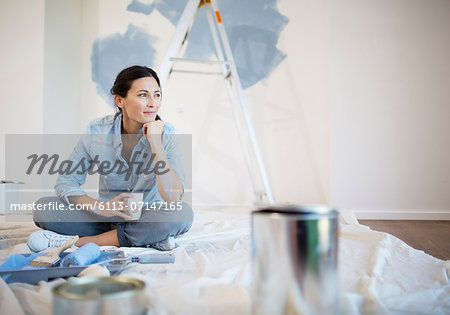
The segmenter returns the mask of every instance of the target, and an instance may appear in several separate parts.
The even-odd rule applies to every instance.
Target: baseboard
[[[430,210],[418,211],[398,210],[394,211],[361,210],[345,209],[339,209],[339,212],[343,213],[349,211],[353,212],[357,219],[366,220],[450,220],[450,211],[434,211]],[[255,209],[259,208],[253,205],[245,204],[199,204],[195,205],[194,203],[193,209],[206,210],[208,209],[215,210],[230,208],[239,208]]]
[[[450,211],[447,212],[443,211],[359,211],[353,210],[354,213],[357,219],[366,220],[450,220]]]

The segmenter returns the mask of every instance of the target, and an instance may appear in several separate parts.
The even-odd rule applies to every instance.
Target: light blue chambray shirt
[[[143,135],[133,149],[130,159],[131,168],[121,155],[123,145],[121,134],[122,114],[115,114],[94,120],[88,126],[86,133],[78,142],[69,158],[75,166],[83,162],[83,167],[78,168],[78,172],[71,174],[59,174],[55,187],[57,196],[69,203],[68,196],[76,196],[87,195],[81,187],[85,182],[88,171],[92,166],[95,156],[99,156],[95,159],[100,162],[107,161],[113,165],[117,160],[125,166],[122,170],[129,170],[119,175],[118,168],[108,174],[99,174],[99,196],[101,201],[109,201],[123,192],[144,192],[144,202],[151,202],[164,201],[158,192],[155,172],[148,172],[139,174],[135,171],[140,161],[145,168],[151,156],[151,146]],[[185,176],[182,166],[182,160],[176,128],[171,124],[165,121],[162,136],[163,148],[169,161],[170,166],[182,183],[184,188]],[[94,169],[98,169],[99,162],[94,164]],[[151,170],[154,166],[156,161],[152,161]],[[132,164],[134,154],[136,163]]]

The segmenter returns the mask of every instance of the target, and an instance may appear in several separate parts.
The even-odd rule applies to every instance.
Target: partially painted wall
[[[219,3],[225,27],[243,88],[247,88],[269,76],[287,55],[277,48],[278,39],[289,19],[278,11],[275,0],[244,1],[224,0]],[[109,100],[109,90],[112,84],[111,79],[124,67],[135,64],[150,65],[156,65],[157,37],[152,35],[146,28],[135,24],[131,20],[126,29],[122,32],[100,38],[94,43],[91,60],[92,64],[92,79],[97,85],[98,93]],[[215,52],[206,17],[205,11],[201,8],[191,29],[184,57],[198,59],[211,59],[215,57]],[[150,15],[156,10],[176,27],[187,2],[183,0],[146,2],[134,0],[125,8],[130,12],[140,15],[148,16],[149,22],[158,20]],[[157,30],[159,35],[168,34],[163,30]]]
[[[328,197],[328,138],[327,93],[321,89],[326,85],[326,57],[324,53],[324,25],[321,10],[312,9],[305,3],[294,1],[256,1],[218,0],[221,13],[243,85],[249,111],[275,198],[278,202],[313,203],[326,202]],[[125,67],[135,64],[143,64],[157,69],[174,33],[176,25],[186,1],[81,0],[66,2],[47,0],[44,68],[41,74],[44,79],[44,100],[43,113],[46,132],[82,133],[90,120],[116,112],[109,91],[118,72]],[[163,119],[174,124],[181,133],[192,134],[193,183],[191,188],[194,206],[253,204],[254,197],[233,113],[221,76],[208,76],[174,73],[163,88],[163,105],[160,112]],[[215,58],[211,35],[207,25],[205,14],[201,8],[190,35],[185,55],[189,58]]]
[[[326,103],[316,105],[323,100],[314,100],[308,105],[302,104],[316,88],[317,80],[309,79],[302,89],[297,89],[299,68],[305,69],[318,63],[305,60],[297,60],[299,45],[291,46],[292,36],[297,35],[287,13],[296,8],[294,2],[278,2],[274,0],[249,1],[221,0],[218,4],[245,94],[272,188],[277,201],[295,201],[305,203],[325,202],[327,198],[327,138],[326,129],[321,128],[319,133],[308,129],[318,125],[317,121],[324,121],[323,125],[327,127],[327,116],[319,113],[326,109]],[[190,75],[176,73],[163,88],[164,98],[161,116],[175,125],[181,132],[193,135],[193,197],[195,205],[253,204],[254,196],[231,106],[221,77]],[[141,64],[157,69],[168,46],[187,1],[106,1],[98,0],[99,30],[89,54],[92,72],[92,82],[99,96],[99,113],[113,113],[114,105],[109,91],[118,72],[127,66]],[[214,47],[206,16],[205,10],[201,7],[190,32],[184,57],[199,59],[216,59]],[[310,52],[316,55],[314,45],[307,45]],[[311,140],[319,136],[323,138],[319,141]],[[310,105],[314,113],[308,113]],[[286,155],[284,150],[289,150],[290,154]]]
[[[333,192],[331,202],[340,208],[371,211],[373,218],[422,218],[448,218],[449,149],[448,111],[449,87],[449,2],[444,0],[345,1],[341,2],[306,0],[280,0],[264,3],[280,14],[275,23],[257,15],[260,24],[245,24],[254,18],[247,9],[241,27],[255,27],[276,33],[277,41],[268,74],[248,76],[245,93],[276,200],[282,202],[305,203],[330,202],[329,191]],[[2,110],[1,133],[39,133],[45,130],[80,133],[90,120],[113,112],[113,104],[105,98],[108,87],[98,90],[97,82],[111,80],[124,65],[120,59],[104,67],[114,67],[110,79],[101,79],[99,70],[102,60],[91,62],[95,43],[108,43],[107,39],[118,35],[133,40],[140,31],[150,37],[152,50],[144,50],[150,55],[141,62],[157,68],[175,29],[176,12],[180,12],[181,5],[176,1],[72,0],[80,4],[80,10],[46,10],[44,0],[1,0],[0,5],[0,33],[3,45],[0,50]],[[251,203],[252,197],[228,100],[221,80],[210,77],[194,77],[177,74],[164,86],[163,118],[175,124],[182,132],[193,134],[194,183],[193,188],[194,205]],[[60,16],[52,21],[79,24],[80,39],[66,32],[76,24],[51,29],[56,44],[62,37],[74,50],[81,49],[80,58],[67,58],[68,54],[53,52],[59,58],[48,58],[45,30],[49,11]],[[227,14],[227,6],[252,5],[258,1],[219,0],[225,23],[234,19]],[[236,44],[240,37],[232,38],[233,31],[229,30],[235,53],[247,49],[246,43]],[[80,74],[79,90],[72,84],[74,76]],[[173,10],[156,7],[176,3]],[[209,41],[209,37],[194,36],[199,40]],[[70,71],[78,66],[80,71]]]

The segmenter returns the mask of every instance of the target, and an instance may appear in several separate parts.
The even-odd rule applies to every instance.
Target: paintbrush
[[[31,265],[41,267],[53,266],[57,263],[58,263],[61,258],[59,257],[60,253],[72,246],[80,238],[77,235],[65,241],[60,247],[48,250],[46,253],[37,257],[29,263]]]

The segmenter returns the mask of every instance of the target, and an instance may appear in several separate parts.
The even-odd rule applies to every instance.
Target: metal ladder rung
[[[204,71],[192,70],[172,69],[171,72],[174,73],[176,72],[181,73],[193,73],[198,74],[215,75],[221,75],[224,73],[220,72],[212,72]]]
[[[170,60],[171,61],[175,63],[176,62],[184,62],[197,63],[216,64],[226,64],[231,65],[232,63],[231,61],[223,60],[225,61],[217,60],[205,60],[197,59],[181,58],[171,57]]]

